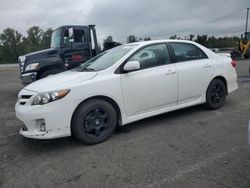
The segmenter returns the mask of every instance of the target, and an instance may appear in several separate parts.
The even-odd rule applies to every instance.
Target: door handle
[[[209,64],[205,64],[204,67],[205,68],[211,68],[213,66]]]
[[[168,75],[172,75],[176,73],[176,71],[174,70],[169,70],[164,74]]]

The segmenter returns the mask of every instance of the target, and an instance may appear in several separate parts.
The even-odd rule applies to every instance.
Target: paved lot
[[[39,141],[23,138],[18,133],[22,123],[15,118],[14,109],[18,91],[23,87],[18,81],[18,70],[0,70],[0,187],[238,187],[250,187],[250,154],[247,149],[247,125],[250,118],[250,78],[248,74],[249,61],[241,61],[237,69],[239,77],[239,90],[228,97],[224,107],[216,111],[208,111],[200,106],[184,109],[137,122],[117,131],[109,140],[101,144],[93,146],[82,145],[72,138],[67,138],[48,141]]]

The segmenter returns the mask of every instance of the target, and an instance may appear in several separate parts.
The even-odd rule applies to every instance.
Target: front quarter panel
[[[121,113],[122,119],[122,120],[126,120],[126,116],[124,112],[124,108],[122,91],[121,87],[120,76],[119,74],[113,74],[107,73],[107,75],[105,71],[103,72],[99,72],[97,76],[91,80],[85,81],[76,85],[72,88],[71,95],[71,100],[73,100],[74,108],[75,109],[83,102],[87,100],[88,99],[95,97],[100,97],[100,96],[109,98],[116,102],[119,107]],[[73,117],[73,112],[72,115]]]

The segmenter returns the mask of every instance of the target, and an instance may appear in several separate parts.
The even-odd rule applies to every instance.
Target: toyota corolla
[[[120,126],[145,118],[175,110],[195,105],[202,104],[209,109],[217,109],[223,106],[226,96],[237,89],[237,77],[235,69],[236,63],[229,57],[216,54],[204,47],[194,42],[181,40],[159,40],[126,44],[115,48],[98,55],[76,69],[45,78],[29,85],[20,91],[15,109],[17,118],[21,120],[24,124],[19,133],[25,137],[40,139],[50,139],[69,136],[73,136],[84,143],[91,144],[99,143],[109,138],[112,134],[116,126]]]

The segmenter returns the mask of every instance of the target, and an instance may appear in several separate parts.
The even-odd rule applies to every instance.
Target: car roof
[[[149,44],[158,43],[173,42],[183,42],[187,43],[198,44],[192,41],[186,40],[172,39],[166,39],[164,40],[154,40],[146,41],[142,41],[131,43],[128,44],[132,44],[142,45]]]
[[[216,55],[215,53],[203,46],[195,42],[188,40],[172,39],[166,39],[164,40],[157,40],[143,41],[131,43],[125,44],[126,45],[136,45],[136,49],[140,48],[146,45],[152,44],[163,43],[171,42],[180,43],[187,43],[192,44],[198,47],[203,50],[206,54],[207,56],[212,57]]]

